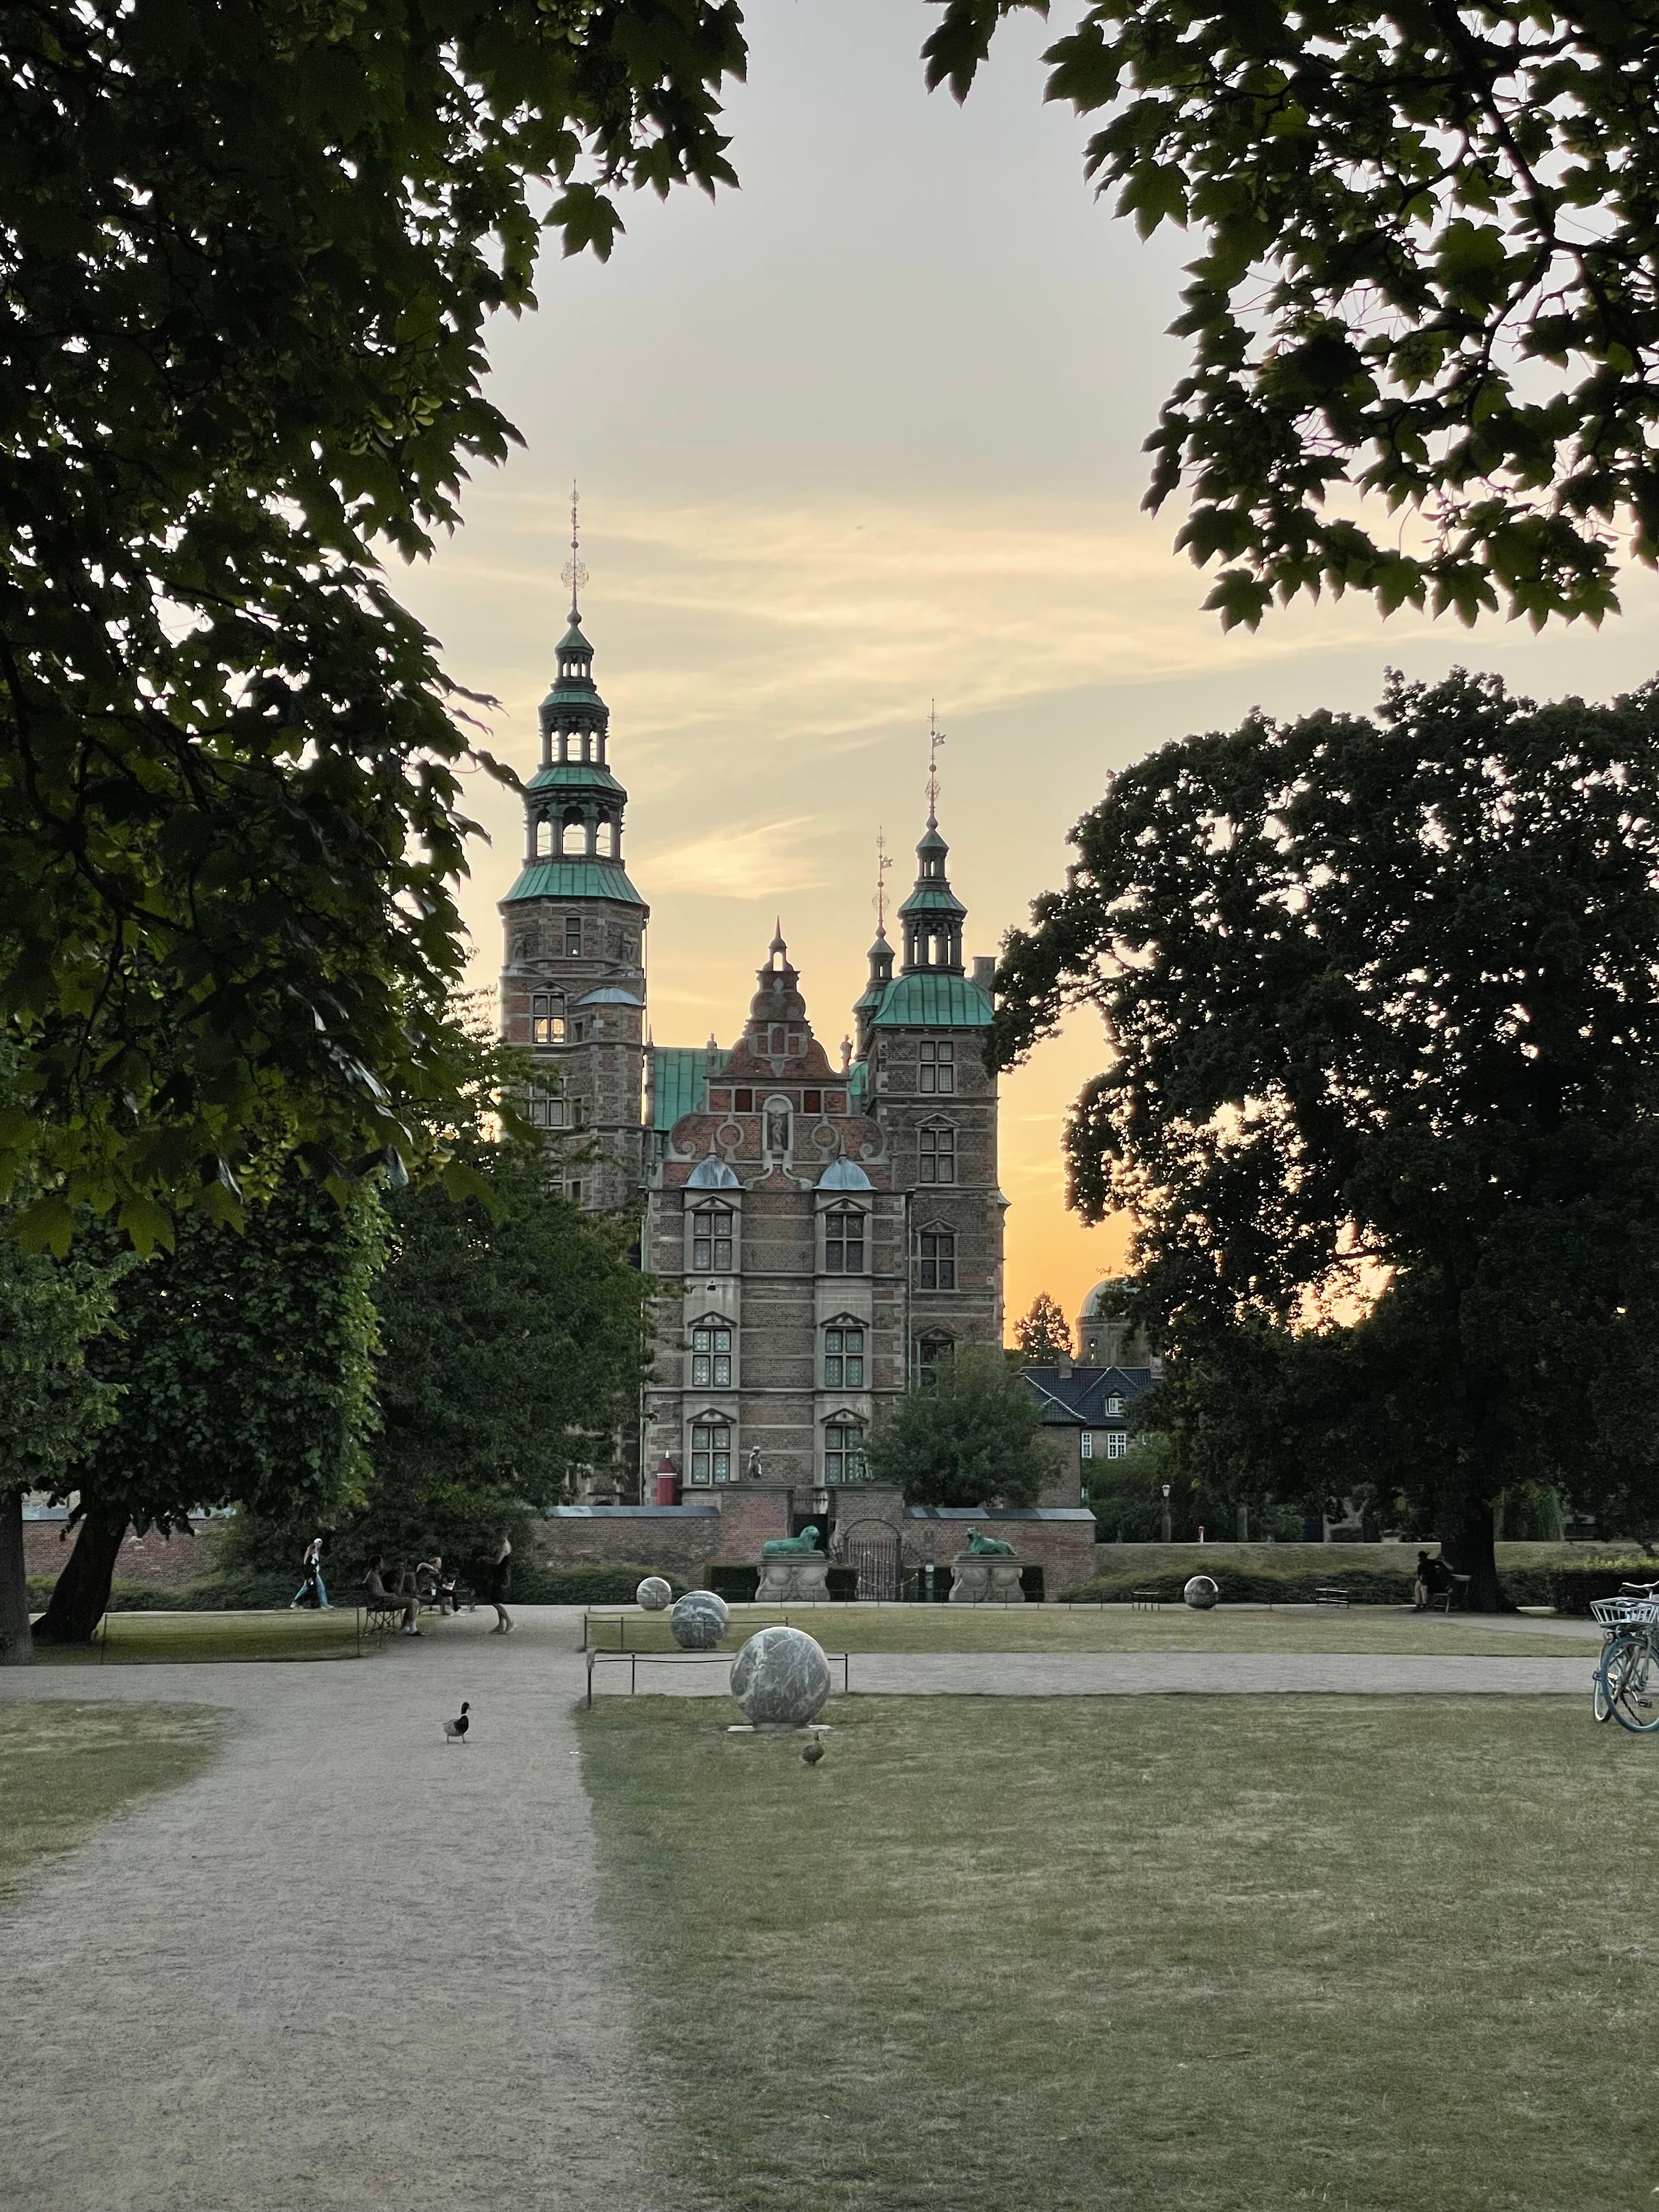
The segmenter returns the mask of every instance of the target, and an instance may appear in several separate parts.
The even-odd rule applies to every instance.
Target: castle
[[[1001,1344],[1003,1200],[997,1181],[997,1085],[984,1050],[992,1016],[990,958],[963,963],[964,908],[947,879],[947,848],[930,805],[914,888],[899,909],[899,957],[878,925],[851,1040],[833,1063],[816,1036],[781,932],[773,939],[741,1036],[733,1048],[661,1047],[649,1041],[646,955],[649,909],[623,865],[625,791],[608,762],[609,725],[574,587],[569,626],[557,645],[556,679],[540,709],[541,763],[526,786],[524,865],[503,901],[502,1034],[547,1072],[529,1102],[572,1200],[593,1209],[644,1204],[641,1263],[663,1287],[639,1445],[647,1487],[688,1497],[755,1479],[821,1499],[868,1480],[863,1446],[883,1409],[959,1346]]]

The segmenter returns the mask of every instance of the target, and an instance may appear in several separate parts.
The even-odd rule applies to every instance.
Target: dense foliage
[[[385,1224],[377,1193],[365,1185],[343,1207],[315,1184],[291,1175],[237,1233],[193,1213],[181,1219],[175,1247],[131,1268],[115,1287],[113,1325],[89,1347],[88,1367],[118,1394],[118,1417],[86,1453],[43,1486],[61,1498],[78,1490],[81,1530],[36,1638],[76,1641],[88,1636],[105,1607],[119,1543],[127,1529],[185,1526],[191,1510],[234,1504],[325,1521],[368,1482],[367,1441],[374,1425],[374,1277],[382,1256]]]
[[[1547,1484],[1632,1535],[1659,1521],[1659,690],[1601,708],[1512,700],[1496,680],[1458,675],[1434,690],[1394,682],[1376,720],[1324,714],[1178,741],[1126,772],[1073,834],[1080,854],[1064,892],[1037,902],[1032,931],[1012,937],[1000,974],[999,1050],[1008,1063],[1080,1000],[1103,1014],[1114,1061],[1081,1097],[1067,1130],[1073,1201],[1091,1220],[1121,1209],[1135,1218],[1141,1310],[1171,1352],[1169,1382],[1140,1410],[1205,1455],[1195,1471],[1243,1495],[1329,1496],[1387,1475],[1495,1601],[1491,1509],[1515,1485]]]
[[[1073,1334],[1060,1304],[1048,1292],[1038,1293],[1029,1310],[1015,1326],[1016,1346],[1026,1364],[1052,1365],[1060,1358],[1071,1356]]]
[[[453,891],[470,828],[459,797],[466,747],[433,642],[386,589],[375,547],[415,556],[453,522],[468,461],[501,459],[514,432],[483,392],[486,318],[526,307],[541,231],[607,252],[621,187],[729,181],[715,93],[744,57],[735,0],[40,0],[0,8],[0,1011],[27,1045],[26,1105],[0,1113],[0,1199],[29,1164],[45,1179],[19,1233],[65,1249],[82,1206],[115,1218],[146,1251],[181,1204],[234,1217],[246,1161],[297,1148],[335,1175],[414,1143],[412,1115],[456,1080],[442,996],[464,957]]]
[[[1049,52],[1048,94],[1102,120],[1087,149],[1088,172],[1147,235],[1165,221],[1194,227],[1201,240],[1175,332],[1193,341],[1192,361],[1152,435],[1153,508],[1185,487],[1190,503],[1179,538],[1199,562],[1227,562],[1210,599],[1225,623],[1256,623],[1274,595],[1360,589],[1387,611],[1406,602],[1474,613],[1499,602],[1538,623],[1553,612],[1597,619],[1612,605],[1615,544],[1626,534],[1641,560],[1659,558],[1659,124],[1651,92],[1659,62],[1659,4],[1640,0],[1094,0]],[[1002,16],[1048,0],[949,0],[927,48],[930,78],[964,95]],[[1408,526],[1362,527],[1359,492],[1409,514]]]
[[[939,1368],[937,1381],[902,1397],[869,1442],[868,1458],[875,1479],[902,1487],[907,1504],[949,1506],[1030,1505],[1054,1472],[1055,1450],[1042,1440],[1040,1415],[1026,1386],[996,1351],[963,1348]]]

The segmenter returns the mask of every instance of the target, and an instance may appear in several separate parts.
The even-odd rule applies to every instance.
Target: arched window
[[[693,1213],[692,1245],[692,1266],[694,1272],[703,1273],[731,1273],[733,1262],[732,1215],[731,1208],[717,1205],[697,1207]]]
[[[867,1479],[863,1451],[864,1432],[861,1425],[844,1419],[827,1423],[824,1429],[823,1480],[828,1486]]]
[[[913,1364],[914,1379],[917,1387],[928,1388],[936,1382],[940,1369],[950,1362],[954,1352],[953,1340],[943,1333],[931,1332],[918,1337],[913,1343]]]
[[[823,1368],[823,1386],[827,1389],[862,1389],[865,1386],[865,1331],[861,1323],[838,1320],[824,1330]]]
[[[956,1130],[951,1124],[940,1122],[924,1125],[919,1132],[919,1181],[923,1185],[954,1184],[956,1178]]]
[[[551,826],[545,816],[538,817],[534,825],[533,840],[533,852],[537,858],[549,857],[552,850],[552,836]]]
[[[824,1269],[827,1273],[860,1274],[866,1271],[866,1216],[856,1208],[844,1207],[828,1212],[824,1218]]]
[[[713,1316],[696,1324],[692,1331],[691,1387],[729,1389],[732,1384],[732,1333],[729,1321]]]
[[[562,822],[561,832],[561,854],[565,857],[581,856],[586,851],[586,827],[580,814],[573,811],[567,811]]]
[[[956,1238],[953,1232],[941,1229],[924,1230],[918,1234],[916,1252],[917,1288],[921,1291],[951,1291],[956,1289]]]
[[[949,1094],[954,1092],[954,1043],[948,1041],[923,1040],[921,1043],[917,1086],[921,1094]]]
[[[731,1424],[716,1413],[705,1413],[693,1423],[689,1462],[690,1484],[700,1487],[732,1480],[732,1432]]]
[[[563,1043],[566,1030],[564,1003],[562,996],[550,995],[536,995],[532,1001],[532,1044],[538,1046],[550,1046]]]

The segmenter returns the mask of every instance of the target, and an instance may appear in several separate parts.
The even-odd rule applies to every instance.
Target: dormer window
[[[1105,1400],[1104,1411],[1109,1417],[1121,1417],[1124,1412],[1124,1401],[1121,1395],[1114,1394]]]

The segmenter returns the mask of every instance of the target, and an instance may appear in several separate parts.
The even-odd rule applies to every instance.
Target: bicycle
[[[1659,1586],[1627,1584],[1618,1597],[1592,1601],[1591,1611],[1604,1630],[1603,1650],[1595,1674],[1592,1692],[1592,1716],[1598,1723],[1613,1718],[1632,1733],[1659,1732]]]

